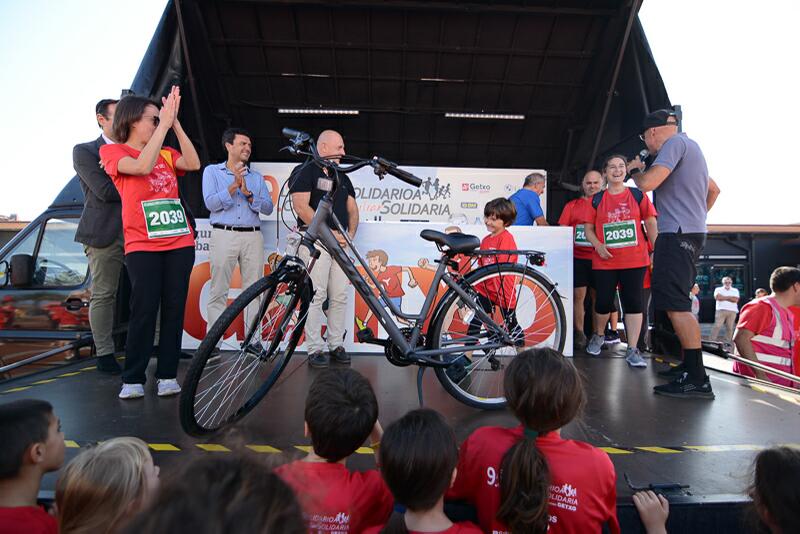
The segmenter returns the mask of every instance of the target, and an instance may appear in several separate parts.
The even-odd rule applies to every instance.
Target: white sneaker
[[[157,395],[161,397],[175,395],[181,392],[181,388],[176,379],[158,379],[157,384],[158,390]]]
[[[123,383],[122,388],[118,396],[121,399],[131,399],[140,398],[144,396],[144,391],[143,384],[129,384]]]

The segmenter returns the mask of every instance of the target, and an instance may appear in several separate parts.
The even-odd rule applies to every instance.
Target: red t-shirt
[[[627,269],[643,267],[650,264],[647,241],[643,232],[641,222],[646,219],[657,216],[656,210],[649,198],[645,194],[637,207],[632,193],[627,187],[623,192],[615,195],[606,190],[597,209],[590,205],[585,219],[585,223],[594,223],[596,235],[601,242],[606,244],[609,252],[614,256],[609,260],[602,259],[595,250],[592,257],[592,268],[598,270]],[[606,236],[612,237],[610,241],[606,243]]]
[[[141,152],[125,144],[107,144],[100,147],[100,155],[105,171],[112,179],[121,197],[125,253],[143,251],[156,252],[194,246],[194,240],[186,213],[181,208],[176,173],[173,169],[176,161],[183,156],[177,151],[168,147],[163,148],[172,155],[172,166],[160,153],[154,168],[148,176],[135,176],[118,173],[118,162],[125,157],[137,158]],[[149,201],[171,199],[171,203],[144,204]],[[183,171],[177,170],[177,175],[184,175]]]
[[[469,521],[464,522],[454,523],[450,528],[438,531],[409,531],[409,534],[482,534],[482,530]],[[372,527],[363,532],[363,534],[379,534],[385,525]]]
[[[338,463],[325,463],[296,461],[276,468],[275,472],[292,487],[299,499],[310,534],[338,533],[343,534],[360,534],[366,527],[385,524],[392,511],[393,498],[378,472],[374,470],[362,472],[348,470],[345,465]]]
[[[800,307],[790,306],[789,308],[793,315],[793,323],[795,331],[795,339],[799,341],[797,341],[794,346],[794,370],[800,372]]]
[[[607,523],[612,534],[618,534],[620,529],[616,514],[616,474],[612,463],[606,453],[584,442],[562,439],[557,432],[551,432],[536,439],[536,445],[545,457],[550,470],[549,534],[581,534],[589,532],[600,532],[603,523]],[[485,532],[496,532],[500,534],[508,532],[508,527],[495,518],[500,505],[500,467],[504,454],[518,441],[523,438],[523,427],[519,426],[511,429],[500,427],[483,427],[473,432],[461,446],[456,482],[445,496],[450,499],[464,499],[476,506],[480,528]]]
[[[58,521],[38,506],[30,506],[28,507],[0,507],[0,534],[58,534]]]
[[[377,279],[384,288],[388,297],[401,297],[405,294],[402,288],[401,280],[402,272],[402,268],[398,266],[386,266],[383,272],[374,273]]]
[[[747,303],[740,311],[739,319],[737,325],[737,329],[746,329],[758,335],[769,326],[774,312],[768,302],[759,299]]]
[[[505,309],[512,309],[516,307],[516,277],[509,276],[502,280],[502,289],[499,277],[495,276],[475,285],[476,291],[487,298],[493,303]],[[480,250],[515,250],[517,246],[513,236],[507,229],[495,236],[487,235],[481,242]],[[500,254],[495,256],[478,256],[479,265],[483,266],[506,262],[517,263],[517,254]]]
[[[588,211],[592,209],[591,198],[587,198],[581,197],[566,204],[558,221],[559,226],[573,226],[574,258],[579,259],[592,259],[594,248],[586,239],[583,230],[583,226],[586,220],[593,215]]]

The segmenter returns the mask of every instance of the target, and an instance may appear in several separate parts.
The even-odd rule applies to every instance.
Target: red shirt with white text
[[[493,303],[505,309],[512,309],[516,307],[516,286],[517,278],[513,276],[503,276],[502,285],[499,274],[479,283],[474,286],[476,291],[487,298]],[[496,235],[489,234],[481,241],[480,250],[516,250],[517,246],[513,235],[506,229]],[[480,267],[506,262],[517,263],[517,254],[500,254],[495,256],[477,256]]]
[[[573,229],[573,235],[574,251],[573,255],[575,259],[592,259],[594,249],[591,243],[583,239],[579,239],[576,230],[581,230],[587,219],[591,214],[591,198],[587,198],[581,197],[566,204],[558,221],[559,226],[571,226]]]
[[[549,467],[551,480],[549,508],[549,534],[581,534],[591,532],[600,532],[603,523],[607,523],[611,534],[620,534],[620,529],[616,514],[616,475],[614,467],[606,453],[584,442],[562,439],[557,432],[550,432],[536,439],[536,445],[545,458]],[[508,527],[495,518],[500,505],[500,466],[504,455],[517,441],[524,439],[522,425],[515,428],[483,427],[473,432],[461,446],[456,482],[446,495],[447,499],[463,499],[476,506],[479,524],[483,531],[501,534],[508,532]]]
[[[384,524],[391,513],[393,505],[393,498],[377,470],[361,472],[348,470],[345,465],[337,463],[296,461],[279,467],[275,471],[296,493],[303,510],[309,534],[324,534],[329,533],[348,534],[361,534],[367,527]]]

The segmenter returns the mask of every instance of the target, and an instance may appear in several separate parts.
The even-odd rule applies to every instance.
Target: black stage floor
[[[607,450],[616,468],[620,520],[636,531],[638,522],[629,502],[632,492],[623,478],[626,472],[636,484],[669,483],[689,485],[689,489],[671,497],[672,507],[670,526],[671,532],[730,532],[744,501],[753,457],[759,449],[778,444],[800,444],[800,396],[753,386],[746,381],[721,372],[709,371],[717,400],[707,401],[665,398],[653,395],[652,386],[662,383],[655,370],[664,366],[651,361],[648,369],[630,369],[624,361],[622,348],[604,351],[598,359],[580,353],[573,360],[585,377],[589,400],[583,417],[561,430],[564,437],[582,440]],[[119,378],[97,374],[90,359],[59,369],[0,384],[0,403],[19,398],[42,398],[54,404],[68,442],[68,459],[89,443],[126,435],[138,436],[151,445],[156,461],[166,472],[189,453],[221,453],[244,446],[263,454],[294,450],[309,443],[303,436],[303,410],[305,394],[315,374],[305,363],[304,355],[294,355],[279,384],[231,434],[202,441],[183,435],[177,417],[178,398],[157,398],[153,381],[149,382],[145,399],[129,401],[118,400]],[[355,356],[352,366],[370,379],[378,398],[383,426],[417,406],[416,367],[398,368],[375,356]],[[483,412],[461,405],[443,390],[432,372],[427,372],[424,383],[425,405],[443,412],[461,440],[480,425],[516,425],[508,412]],[[361,469],[375,465],[369,448],[352,457],[350,467]],[[45,478],[43,490],[54,489],[55,473]],[[189,363],[182,360],[179,379]],[[710,365],[718,358],[707,357]]]

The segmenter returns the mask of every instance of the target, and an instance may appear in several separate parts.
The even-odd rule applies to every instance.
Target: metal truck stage
[[[606,350],[597,359],[580,352],[573,360],[585,377],[588,402],[582,418],[562,429],[565,437],[583,440],[607,450],[616,468],[619,516],[624,532],[642,531],[631,501],[632,492],[624,477],[626,473],[634,485],[673,484],[689,487],[669,493],[671,502],[669,532],[743,532],[742,516],[747,500],[744,495],[755,451],[776,444],[800,444],[800,395],[766,388],[720,371],[709,371],[717,398],[713,401],[676,399],[654,396],[651,387],[662,382],[655,371],[664,365],[653,362],[645,371],[627,367],[622,350]],[[283,450],[301,454],[298,448],[309,444],[303,436],[303,410],[305,394],[316,372],[306,365],[304,355],[296,354],[278,385],[230,434],[202,441],[190,438],[181,431],[177,416],[178,397],[158,398],[150,381],[144,400],[124,401],[117,399],[120,378],[97,373],[91,359],[0,384],[0,402],[32,396],[50,401],[61,419],[68,445],[67,461],[88,444],[127,434],[143,438],[152,448],[156,462],[166,471],[191,454],[223,454],[240,447],[271,455]],[[370,379],[379,400],[381,421],[385,425],[418,405],[415,368],[395,368],[382,357],[355,356],[352,366]],[[428,373],[424,383],[425,405],[443,412],[461,440],[481,425],[515,425],[509,412],[481,412],[460,404],[444,392],[432,373]],[[349,461],[352,468],[363,469],[374,466],[371,450],[364,448]],[[44,491],[55,489],[55,473],[44,478]],[[726,362],[706,355],[706,364],[722,369]],[[182,360],[179,380],[189,364]]]

